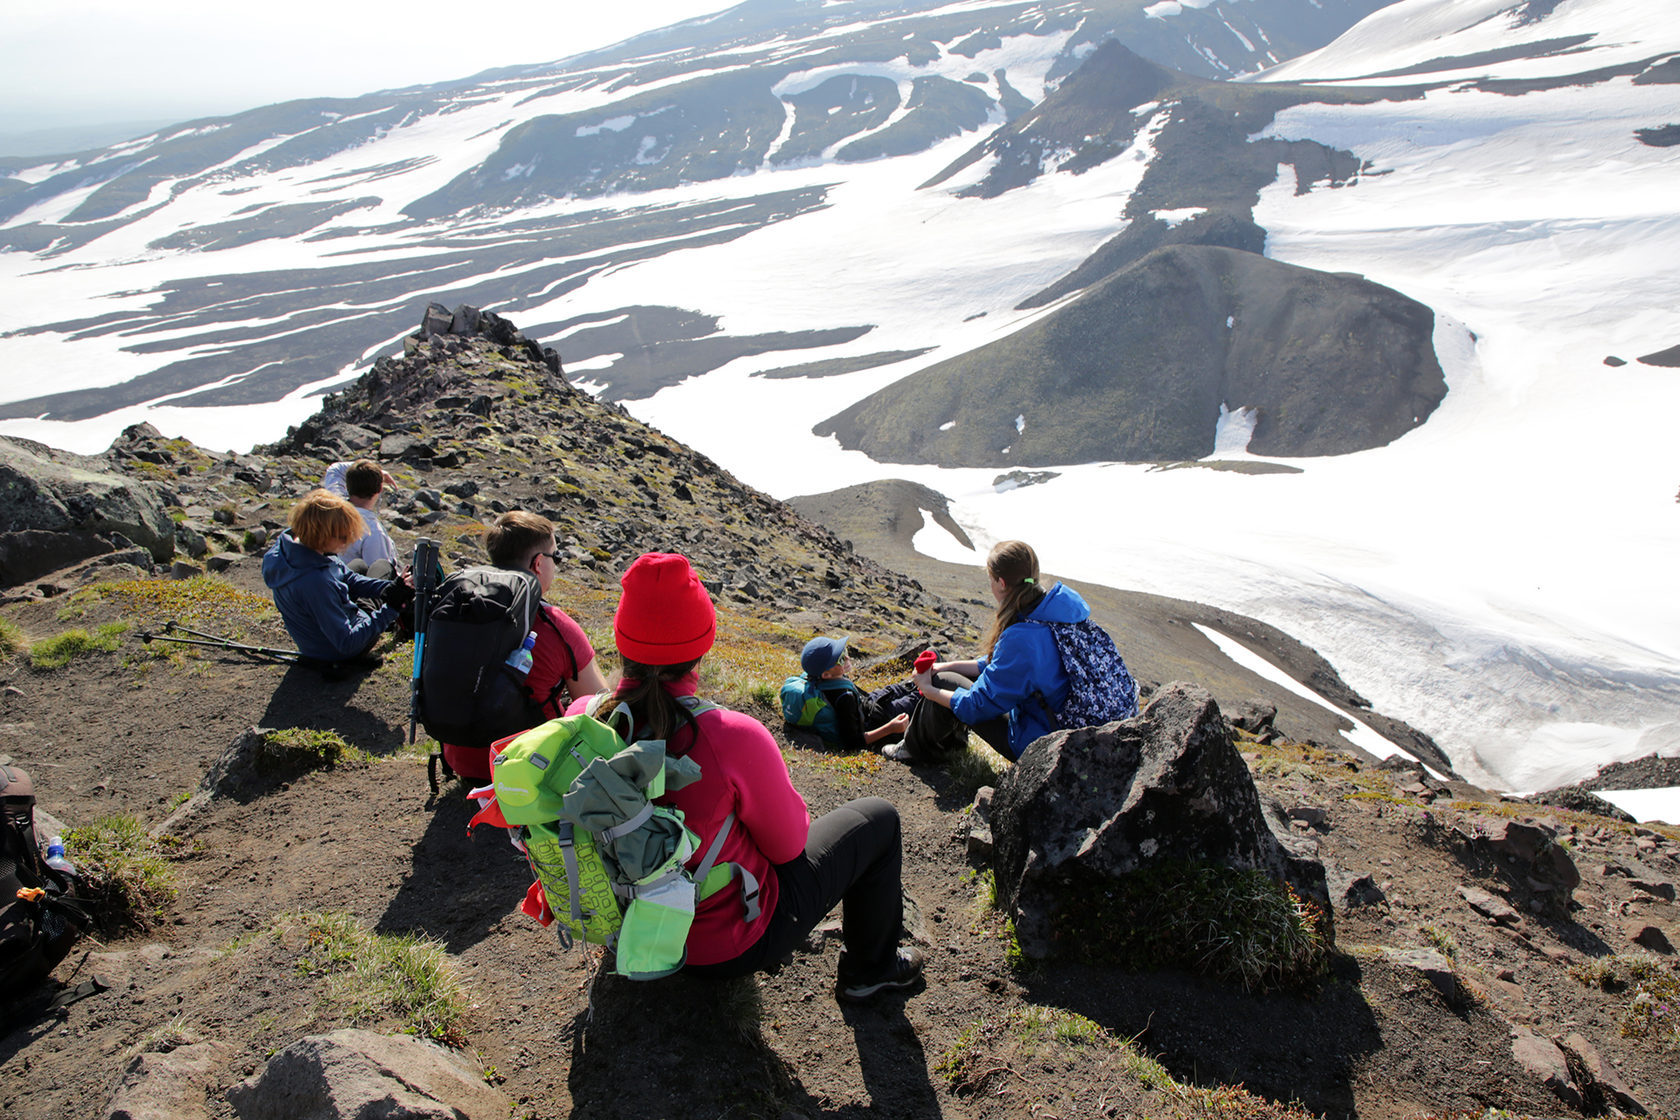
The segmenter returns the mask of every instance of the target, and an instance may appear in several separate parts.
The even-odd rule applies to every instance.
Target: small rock
[[[1642,922],[1632,922],[1625,929],[1630,941],[1653,952],[1666,955],[1674,953],[1673,946],[1664,931],[1658,926]]]
[[[1584,1109],[1585,1101],[1579,1088],[1570,1076],[1566,1055],[1555,1043],[1523,1026],[1513,1027],[1512,1057],[1528,1072],[1539,1080],[1570,1108],[1579,1111]]]
[[[225,551],[217,553],[206,558],[205,565],[210,572],[222,572],[244,559],[243,554]]]
[[[1505,901],[1482,889],[1461,884],[1456,890],[1470,907],[1496,923],[1513,926],[1521,921],[1520,915]]]
[[[1408,949],[1385,947],[1381,950],[1383,957],[1397,967],[1414,971],[1436,988],[1449,1003],[1457,1003],[1461,994],[1461,989],[1451,961],[1438,951],[1430,949]]]
[[[1607,1063],[1587,1039],[1576,1031],[1557,1042],[1563,1050],[1575,1057],[1586,1078],[1591,1078],[1595,1097],[1612,1099],[1623,1111],[1643,1116],[1648,1110],[1632,1093],[1617,1071]]]
[[[203,569],[194,564],[183,561],[176,561],[171,565],[170,578],[179,580],[191,578],[203,574]]]

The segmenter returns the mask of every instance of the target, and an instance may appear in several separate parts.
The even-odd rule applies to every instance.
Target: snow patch
[[[1350,743],[1381,759],[1402,755],[1411,758],[1417,757],[1390,741],[1370,727],[1298,682],[1282,670],[1234,639],[1199,623],[1192,623],[1194,627],[1217,646],[1221,652],[1242,667],[1352,723],[1352,730],[1340,732]]]
[[[1680,825],[1680,787],[1663,787],[1641,790],[1593,790],[1594,795],[1616,806],[1642,822],[1657,822]]]
[[[638,118],[634,115],[626,115],[607,119],[597,125],[587,125],[579,126],[575,131],[575,137],[582,138],[596,135],[604,131],[621,132],[633,125]]]
[[[945,528],[937,524],[931,511],[919,508],[923,526],[912,536],[912,547],[918,552],[935,559],[962,564],[973,564],[977,560],[975,551],[965,546]]]
[[[1183,208],[1151,211],[1152,216],[1166,224],[1169,228],[1173,228],[1185,221],[1207,212],[1207,207],[1188,207]]]
[[[1222,401],[1215,436],[1215,449],[1206,459],[1246,457],[1257,421],[1257,409],[1245,406],[1231,412]]]

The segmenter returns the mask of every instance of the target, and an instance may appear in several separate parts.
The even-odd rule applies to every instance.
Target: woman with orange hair
[[[288,527],[264,556],[261,572],[290,635],[305,658],[328,663],[349,660],[366,653],[412,599],[412,587],[400,580],[377,580],[349,571],[336,555],[368,530],[358,510],[343,497],[318,488],[303,496],[290,511]],[[356,600],[381,601],[381,605],[370,611],[357,604]]]

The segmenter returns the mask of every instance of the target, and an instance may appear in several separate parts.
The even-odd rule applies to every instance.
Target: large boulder
[[[1068,904],[1128,874],[1168,862],[1212,864],[1261,872],[1284,881],[1329,912],[1324,867],[1312,859],[1289,854],[1269,826],[1250,775],[1213,696],[1200,686],[1177,681],[1162,688],[1138,717],[1104,726],[1056,732],[1031,744],[997,789],[991,814],[998,899],[1012,917],[1024,950],[1035,956],[1053,952],[1058,913]]]
[[[16,585],[82,560],[139,544],[159,563],[174,556],[175,526],[153,486],[110,471],[98,460],[55,449],[31,440],[0,436],[0,527],[0,586]]]

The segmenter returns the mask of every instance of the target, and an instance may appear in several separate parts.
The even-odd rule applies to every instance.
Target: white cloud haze
[[[476,7],[430,0],[360,0],[352,4],[298,0],[281,7],[225,4],[214,0],[158,0],[145,4],[107,0],[55,0],[52,4],[8,5],[0,38],[0,132],[22,132],[115,121],[174,120],[224,114],[300,97],[353,96],[382,89],[461,78],[492,67],[551,61],[621,40],[644,31],[732,6],[705,0],[638,0],[636,4],[596,5],[517,3]]]

